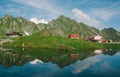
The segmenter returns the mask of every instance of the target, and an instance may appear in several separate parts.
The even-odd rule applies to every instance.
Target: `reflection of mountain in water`
[[[58,65],[58,66],[62,68],[63,67],[67,66],[74,63],[79,60],[81,61],[91,56],[92,56],[96,55],[94,54],[94,50],[86,50],[76,51],[70,52],[66,52],[62,51],[64,52],[58,50],[52,49],[43,49],[37,48],[33,48],[31,49],[25,49],[24,52],[25,55],[29,55],[33,56],[38,59],[43,61],[44,62],[51,62]],[[106,54],[110,55],[110,53],[114,54],[117,53],[113,51],[115,50],[107,50],[107,52],[103,52],[102,54]]]
[[[36,49],[35,47],[35,49],[31,48],[33,49],[31,49],[26,50],[25,48],[25,52],[26,54],[24,55],[31,55],[38,59],[43,61],[44,62],[51,62],[58,65],[58,66],[62,68],[63,67],[74,63],[78,60],[82,60],[90,56],[92,56],[91,51],[85,50],[80,51],[66,52],[53,49],[39,49],[41,48]]]
[[[16,52],[13,52],[8,54],[8,52],[4,51],[5,52],[0,52],[0,64],[6,67],[11,67],[9,66],[17,65],[19,66],[25,64],[27,62],[33,61],[36,57],[39,60],[43,61],[44,63],[47,62],[51,62],[58,65],[58,66],[62,68],[69,65],[74,63],[79,60],[82,61],[87,58],[91,56],[92,56],[96,55],[94,54],[94,50],[82,50],[80,51],[66,52],[53,49],[42,49],[38,48],[24,49],[24,50],[23,52],[21,47],[20,49],[16,49],[15,48]],[[109,50],[107,51],[102,53],[102,54],[113,55],[119,51]],[[34,55],[34,59],[33,57]]]
[[[8,50],[6,51],[0,51],[0,65],[3,65],[5,67],[10,67],[14,65],[20,66],[26,63],[27,62],[31,61],[32,59],[33,61],[33,57],[32,57],[28,55],[23,55],[16,52],[12,50]]]
[[[108,55],[112,56],[116,54],[118,52],[120,52],[119,50],[115,50],[109,49],[108,51],[103,53],[104,55]]]
[[[42,60],[44,62],[51,62],[58,65],[60,67],[64,67],[74,63],[79,60],[81,61],[91,56],[94,56],[95,55],[93,50],[83,50],[79,51],[67,52],[62,52],[58,50],[48,49],[43,49],[37,48],[39,49],[34,48],[36,49],[28,49],[30,50],[26,52],[29,52],[25,54],[28,55],[28,54],[33,56],[40,60]],[[107,48],[107,51],[102,53],[102,54],[107,55],[105,54],[109,55],[113,54],[113,55],[119,51],[116,52],[115,50],[108,50]],[[72,54],[72,58],[71,56]]]

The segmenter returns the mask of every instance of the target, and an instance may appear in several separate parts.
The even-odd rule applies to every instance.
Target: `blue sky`
[[[64,15],[73,19],[74,19],[79,22],[82,22],[91,26],[101,29],[105,28],[112,27],[119,31],[120,31],[120,0],[0,0],[0,17],[3,17],[5,15],[10,15],[15,17],[20,16],[21,16],[29,20],[32,18],[36,18],[37,20],[35,21],[40,21],[42,19],[44,21],[49,21],[56,18],[61,15]]]

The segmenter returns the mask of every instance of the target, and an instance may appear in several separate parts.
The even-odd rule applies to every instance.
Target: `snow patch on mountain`
[[[30,35],[28,32],[24,31],[24,32],[26,35]]]

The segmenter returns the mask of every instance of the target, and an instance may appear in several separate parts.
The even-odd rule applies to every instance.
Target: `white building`
[[[103,39],[103,37],[99,35],[95,35],[97,36],[94,36],[94,40],[99,40]]]

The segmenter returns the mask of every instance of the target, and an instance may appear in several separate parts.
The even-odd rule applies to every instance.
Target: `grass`
[[[80,39],[79,40],[75,39],[64,38],[60,36],[54,36],[48,33],[44,33],[44,32],[42,33],[41,32],[34,34],[34,35],[22,37],[19,37],[14,40],[16,41],[8,45],[11,47],[23,47],[23,43],[24,45],[24,47],[27,48],[35,47],[39,48],[52,49],[57,49],[67,51],[79,50],[77,51],[84,49],[98,49],[103,48],[116,49],[116,48],[120,49],[120,45],[118,44],[108,44],[96,43],[90,42]]]
[[[29,47],[38,47],[42,48],[55,49],[60,49],[66,51],[76,50],[87,49],[92,49],[90,48],[95,49],[97,47],[95,43],[85,41],[81,39],[80,40],[74,39],[65,38],[58,36],[51,36],[47,34],[48,35],[43,35],[39,33],[37,33],[35,34],[30,36],[20,37],[19,37],[15,39],[17,40],[8,46],[15,47],[23,47],[22,44],[24,44],[24,47],[28,48]]]

